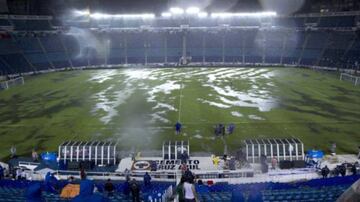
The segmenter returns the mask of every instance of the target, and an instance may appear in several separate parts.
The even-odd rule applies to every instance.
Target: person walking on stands
[[[327,178],[328,175],[330,171],[328,167],[326,165],[325,167],[321,169],[321,173],[323,177],[323,178]]]
[[[194,180],[188,179],[187,178],[183,185],[184,193],[185,202],[197,202],[199,201],[197,196],[194,184]]]
[[[186,181],[184,176],[182,176],[180,182],[176,187],[176,194],[178,197],[178,201],[181,202],[185,202],[184,189],[184,185],[185,181]]]
[[[346,174],[346,169],[345,165],[341,165],[339,168],[341,168],[339,170],[342,177],[343,175],[343,178]]]
[[[140,188],[136,181],[136,179],[133,179],[131,183],[130,190],[131,188],[132,197],[132,201],[135,202],[140,202]]]
[[[151,177],[148,173],[147,171],[144,176],[144,183],[145,187],[150,187],[151,185]]]
[[[113,195],[115,188],[111,181],[111,179],[108,179],[106,183],[105,184],[104,189],[106,192],[108,197],[114,196]]]

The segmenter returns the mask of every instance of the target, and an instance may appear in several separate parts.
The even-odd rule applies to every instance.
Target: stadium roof
[[[292,14],[302,12],[339,11],[360,10],[360,2],[357,0],[335,0],[331,1],[323,0],[254,0],[120,0],[60,0],[7,0],[8,12],[0,9],[0,13],[36,15],[60,15],[70,9],[89,9],[94,13],[106,13],[110,14],[127,13],[154,13],[158,15],[172,7],[180,7],[182,8],[197,7],[206,12],[259,12],[272,10],[280,14]]]

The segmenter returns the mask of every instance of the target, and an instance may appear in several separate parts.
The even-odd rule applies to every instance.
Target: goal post
[[[341,73],[340,78],[340,80],[344,81],[348,81],[352,83],[356,86],[360,85],[360,78],[359,76],[355,76],[347,73]]]
[[[19,85],[23,85],[25,82],[23,77],[19,77],[15,78],[8,80],[0,82],[0,90],[5,89],[7,89],[11,87]]]

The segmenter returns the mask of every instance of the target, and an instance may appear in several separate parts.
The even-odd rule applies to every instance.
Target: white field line
[[[180,89],[179,104],[179,108],[178,112],[179,110],[178,117],[178,121],[180,124],[181,113],[182,99],[182,93],[183,87],[182,89],[182,84],[180,84]]]

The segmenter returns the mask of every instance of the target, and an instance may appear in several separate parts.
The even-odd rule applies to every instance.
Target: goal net
[[[350,74],[345,73],[341,73],[340,78],[340,80],[348,81],[354,84],[355,86],[360,85],[360,78],[359,76],[355,76]]]
[[[19,85],[23,85],[24,83],[24,78],[22,77],[17,77],[19,78],[14,78],[9,80],[0,82],[0,89],[7,89],[14,86]]]

